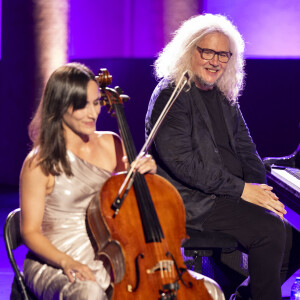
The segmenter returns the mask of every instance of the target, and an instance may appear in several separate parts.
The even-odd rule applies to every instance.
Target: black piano
[[[282,157],[268,157],[263,159],[263,161],[267,171],[267,181],[270,186],[273,186],[275,192],[281,201],[287,206],[300,215],[300,143],[295,152],[290,155]]]

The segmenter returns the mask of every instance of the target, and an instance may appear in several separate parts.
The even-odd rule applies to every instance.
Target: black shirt
[[[212,126],[216,143],[225,167],[231,174],[240,178],[243,178],[243,173],[241,163],[233,149],[230,143],[228,132],[224,117],[220,98],[218,92],[216,88],[208,91],[205,91],[198,89],[205,104],[208,111]]]

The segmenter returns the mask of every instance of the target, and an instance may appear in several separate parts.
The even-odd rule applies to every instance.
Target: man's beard
[[[214,87],[215,86],[217,81],[213,82],[215,83],[210,83],[204,80],[199,76],[195,74],[194,77],[194,79],[195,83],[204,88],[210,89]]]

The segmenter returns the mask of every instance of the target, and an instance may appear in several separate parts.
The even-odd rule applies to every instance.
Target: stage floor
[[[1,259],[0,262],[0,300],[8,300],[10,295],[11,286],[13,278],[13,272],[6,254],[6,251],[3,236],[3,228],[6,218],[10,211],[11,211],[19,206],[18,197],[18,191],[16,187],[12,187],[2,186],[0,189],[0,225],[1,229],[0,246]],[[300,269],[282,286],[282,295],[284,299],[289,299],[290,292],[291,286],[295,280],[295,277],[300,276]],[[287,208],[288,214],[287,212],[286,218],[295,226],[300,229],[300,216],[291,210]],[[16,250],[17,264],[21,266],[27,251],[26,247],[23,246]]]

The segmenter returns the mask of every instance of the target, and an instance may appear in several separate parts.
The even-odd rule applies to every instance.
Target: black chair
[[[233,293],[238,285],[245,280],[248,275],[248,270],[242,264],[243,259],[248,257],[238,250],[238,243],[234,237],[228,234],[220,232],[204,231],[200,231],[187,228],[187,234],[190,238],[183,243],[182,246],[184,251],[185,263],[188,269],[194,270],[196,272],[212,278],[219,283],[225,295],[226,299]]]
[[[17,265],[15,260],[13,251],[23,244],[22,238],[20,232],[20,208],[18,208],[8,214],[4,227],[4,239],[8,257],[11,265],[15,274],[10,299],[18,300],[16,299],[32,300],[36,299],[29,290],[26,286],[24,280],[23,276]]]
[[[228,234],[220,232],[204,231],[200,231],[187,228],[187,234],[190,238],[184,242],[182,246],[184,249],[184,255],[188,257],[192,257],[192,260],[186,261],[189,269],[194,266],[194,272],[202,273],[202,258],[207,257],[219,255],[221,253],[229,253],[237,250],[238,244],[235,238]]]

